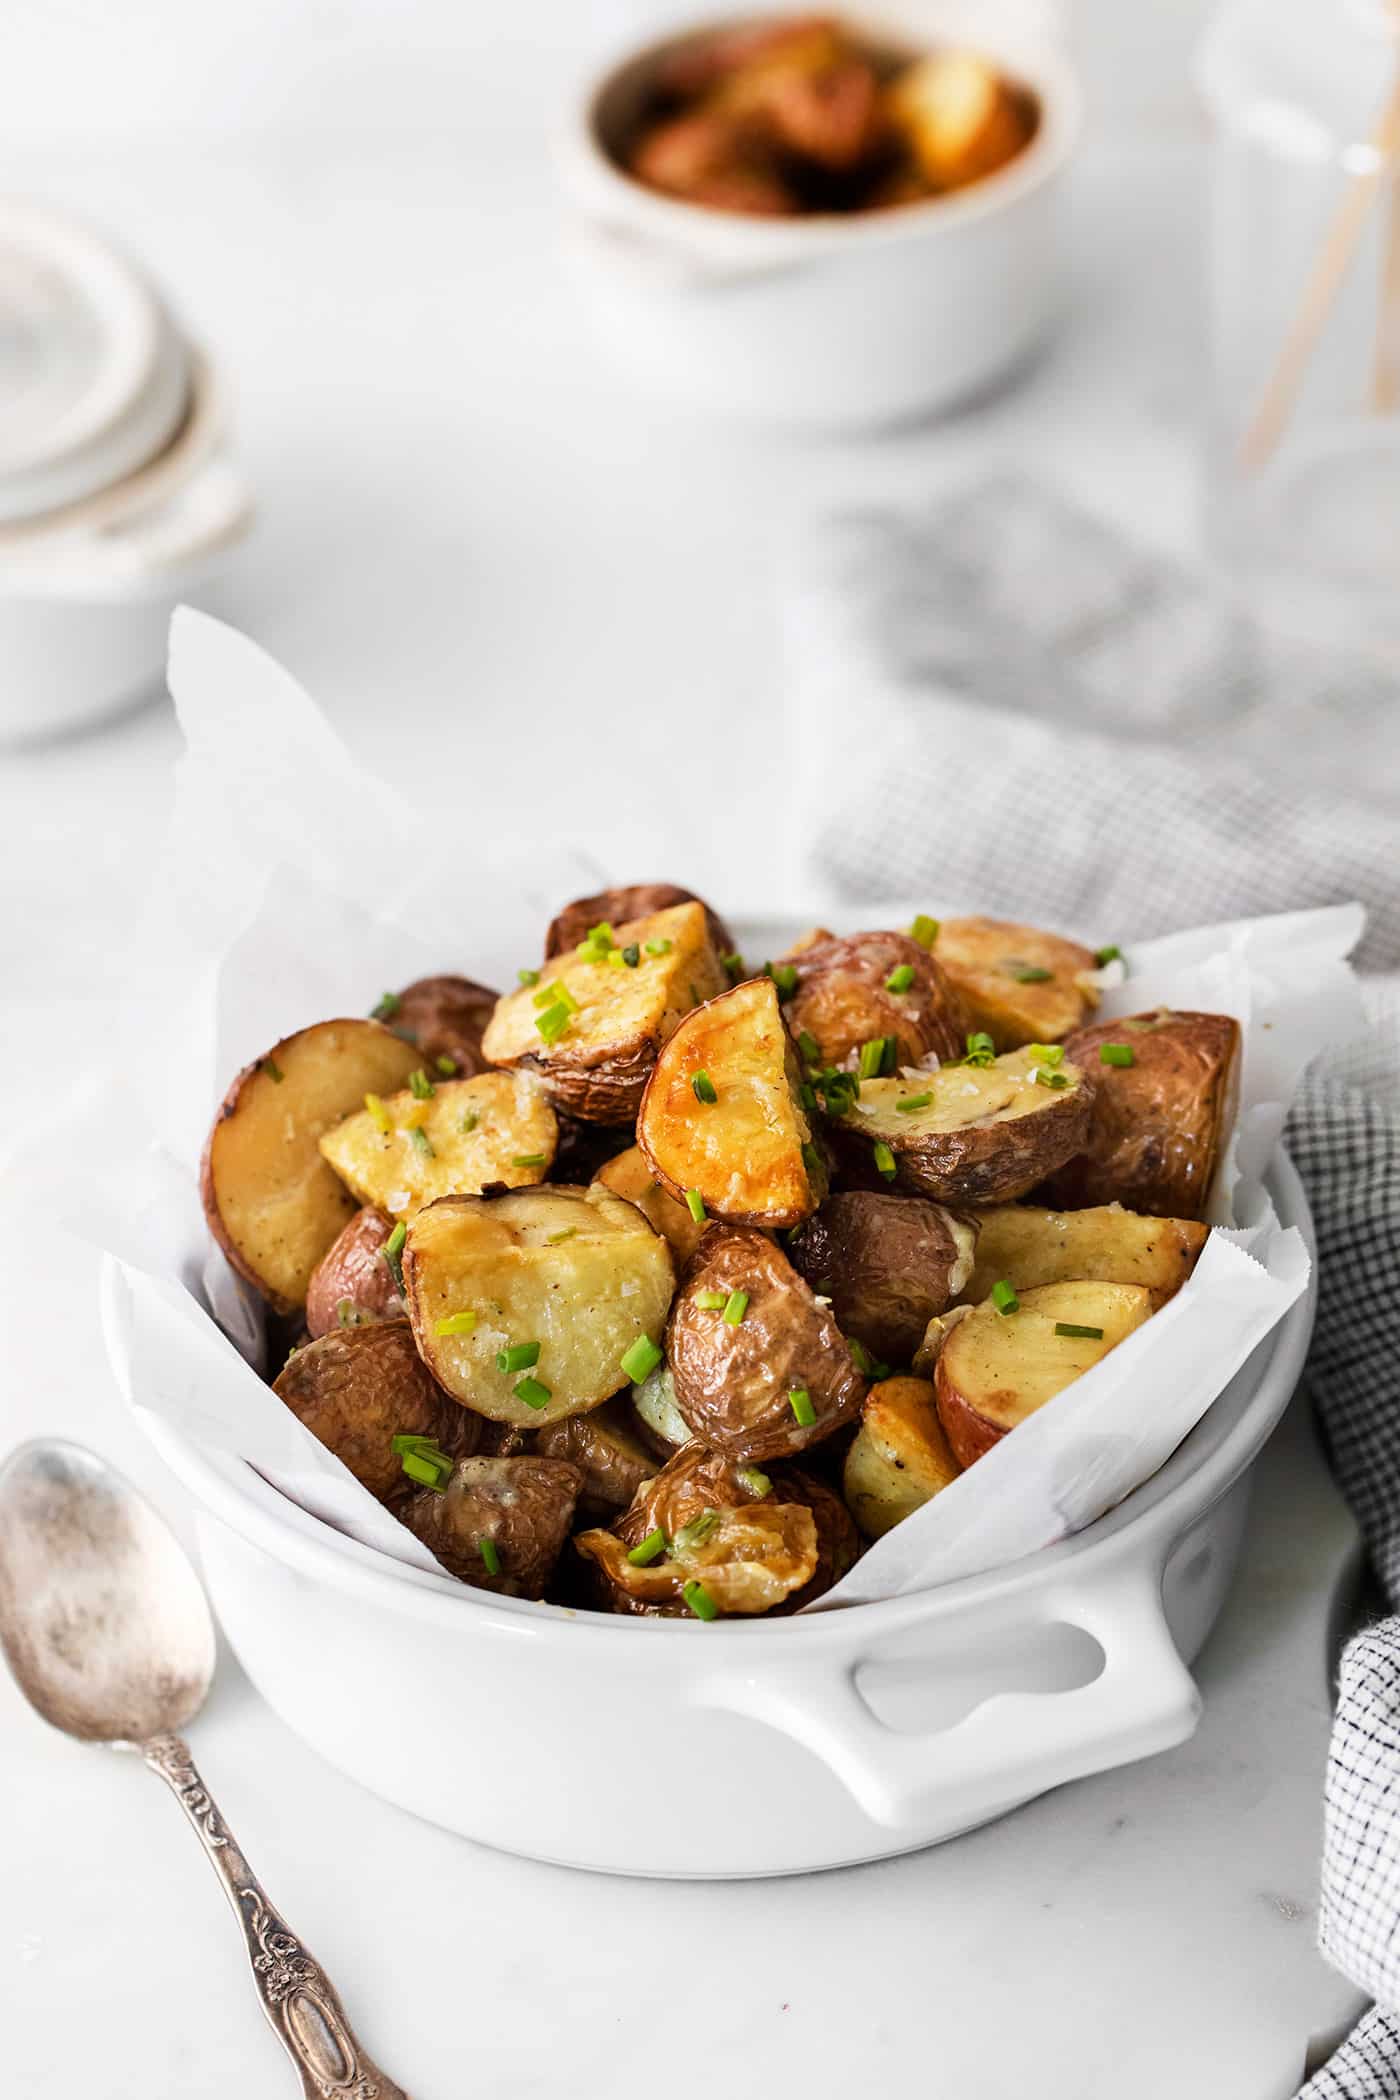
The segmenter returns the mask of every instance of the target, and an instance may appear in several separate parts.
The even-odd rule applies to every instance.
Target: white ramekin
[[[1056,210],[1063,172],[1080,130],[1080,96],[1074,73],[1032,10],[1022,19],[960,4],[888,0],[855,18],[875,36],[914,48],[965,41],[999,63],[1037,95],[1042,120],[1031,144],[1001,171],[965,190],[929,202],[850,216],[762,219],[700,207],[653,192],[624,174],[601,141],[662,54],[686,39],[675,35],[611,64],[587,85],[568,119],[558,151],[576,271],[600,333],[628,370],[647,384],[714,411],[794,426],[879,426],[942,410],[991,386],[1027,359],[1050,323],[1058,277]]]
[[[281,1717],[329,1761],[384,1798],[445,1827],[510,1851],[592,1869],[670,1876],[751,1876],[829,1867],[912,1850],[974,1826],[1064,1782],[1168,1748],[1192,1733],[1200,1701],[1188,1669],[1226,1598],[1242,1542],[1251,1467],[1287,1404],[1303,1365],[1314,1311],[1311,1288],[1269,1336],[1162,1470],[1109,1515],[1070,1540],[1004,1569],[918,1595],[775,1623],[701,1623],[613,1618],[487,1597],[442,1577],[397,1566],[303,1513],[239,1459],[196,1445],[137,1406],[138,1419],[194,1502],[202,1565],[219,1618],[250,1677]],[[107,1262],[103,1319],[117,1379],[131,1401],[121,1272]],[[1280,1218],[1312,1235],[1305,1199],[1292,1165],[1280,1157],[1270,1181]]]

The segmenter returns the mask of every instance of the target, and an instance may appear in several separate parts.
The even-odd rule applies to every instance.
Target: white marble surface
[[[1025,386],[953,425],[859,446],[742,443],[625,396],[586,346],[559,276],[547,187],[526,140],[505,131],[492,140],[216,144],[179,162],[138,146],[29,153],[27,188],[94,208],[141,243],[234,371],[265,525],[231,593],[230,610],[307,680],[356,749],[448,822],[570,832],[628,870],[665,872],[744,900],[783,890],[778,643],[772,584],[787,534],[817,502],[934,492],[1004,462],[1037,467],[1167,545],[1190,544],[1194,415],[1193,149],[1126,142],[1090,151],[1078,183],[1072,315],[1052,355]],[[795,1883],[696,1887],[600,1881],[512,1861],[445,1837],[367,1798],[291,1740],[227,1657],[195,1746],[245,1845],[387,2064],[419,2100],[474,2090],[594,2096],[703,2076],[731,2096],[838,2092],[877,2081],[989,2100],[1033,2089],[1043,2100],[1162,2100],[1185,2092],[1280,2100],[1353,2000],[1312,1948],[1330,1601],[1350,1531],[1297,1425],[1267,1456],[1244,1580],[1200,1666],[1207,1715],[1196,1739],[1167,1758],[1075,1787],[957,1845],[890,1865]],[[0,1951],[0,2012],[10,2089],[33,2100],[290,2090],[242,1975],[230,1921],[169,1800],[130,1764],[66,1745],[34,1721],[0,1680],[0,1841],[8,1898]],[[122,938],[166,799],[174,730],[159,706],[69,747],[0,758],[0,1085],[14,1115],[96,1046],[122,986]],[[97,1339],[89,1259],[32,1237],[10,1204],[0,1240],[0,1369],[5,1441],[46,1429],[78,1435],[112,1454],[171,1508],[170,1487],[117,1411]]]

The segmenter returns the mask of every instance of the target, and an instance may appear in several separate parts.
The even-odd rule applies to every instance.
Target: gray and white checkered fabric
[[[848,898],[910,894],[1139,937],[1221,918],[1362,898],[1370,915],[1362,966],[1400,968],[1400,680],[1360,663],[1270,640],[1190,576],[1031,485],[999,480],[919,518],[870,515],[833,522],[805,558],[790,605],[795,747],[804,753],[796,813],[814,879]],[[1291,1116],[1287,1140],[1308,1192],[1319,1235],[1319,1313],[1309,1375],[1336,1474],[1359,1519],[1388,1600],[1400,1613],[1400,1005],[1393,986],[1373,986],[1374,1032],[1311,1073]],[[1299,2100],[1400,2100],[1400,1615],[1359,1634],[1345,1652],[1326,1786],[1320,1941],[1329,1959],[1378,2001]]]

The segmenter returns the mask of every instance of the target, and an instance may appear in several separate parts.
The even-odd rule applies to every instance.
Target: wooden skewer
[[[1240,462],[1251,469],[1266,465],[1284,433],[1309,363],[1360,240],[1370,210],[1383,182],[1390,180],[1400,145],[1400,77],[1399,73],[1370,142],[1375,164],[1352,180],[1311,273],[1296,318],[1240,447]]]

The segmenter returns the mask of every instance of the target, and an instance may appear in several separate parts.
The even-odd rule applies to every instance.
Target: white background
[[[585,50],[653,20],[653,8],[459,0],[7,0],[0,39],[0,184],[83,209],[144,254],[230,375],[262,525],[227,593],[227,611],[304,677],[358,755],[415,795],[436,823],[584,839],[625,875],[667,874],[741,905],[790,883],[780,811],[785,753],[776,588],[794,531],[829,503],[927,497],[1004,464],[1045,474],[1146,537],[1190,550],[1202,381],[1196,223],[1203,150],[1186,71],[1202,0],[1079,0],[1071,26],[1091,88],[1090,136],[1073,184],[1066,325],[1028,382],[952,423],[856,444],[739,439],[627,392],[593,349],[562,275],[546,142]],[[1300,1434],[1271,1456],[1248,1571],[1201,1669],[1208,1714],[1199,1738],[1169,1758],[1071,1790],[958,1847],[876,1870],[748,1891],[606,1885],[481,1853],[365,1799],[285,1734],[226,1655],[196,1748],[257,1866],[328,1966],[371,2043],[421,2100],[475,2091],[601,2096],[712,2076],[732,2100],[882,2084],[924,2091],[940,2066],[960,2100],[1214,2094],[1284,2100],[1309,2046],[1350,2004],[1311,1948],[1330,1586],[1349,1534]],[[7,2088],[29,2100],[223,2100],[290,2089],[240,1974],[230,1925],[171,1805],[135,1770],[51,1739],[0,1678],[0,1859],[6,1890],[0,1973]],[[95,1051],[124,989],[123,947],[162,818],[177,737],[159,704],[80,741],[0,758],[0,1096],[17,1128]],[[8,1206],[0,1225],[0,1443],[45,1429],[77,1435],[118,1458],[184,1523],[165,1478],[116,1409],[92,1318],[92,1266]]]

